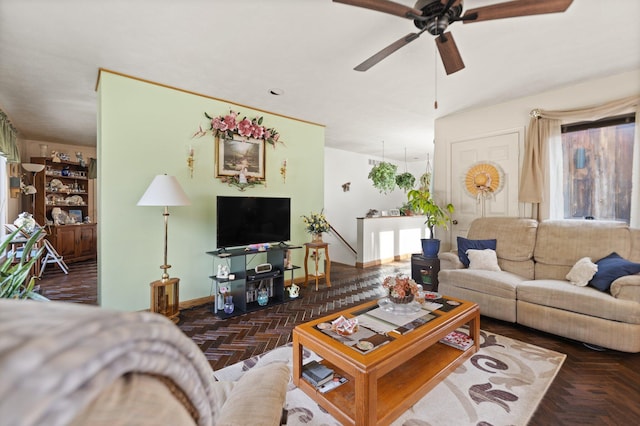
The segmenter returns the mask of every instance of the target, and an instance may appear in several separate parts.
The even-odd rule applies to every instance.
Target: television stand
[[[285,254],[287,250],[302,248],[299,246],[277,244],[263,250],[251,250],[247,252],[245,248],[221,249],[205,252],[214,257],[213,268],[214,274],[209,277],[212,281],[213,308],[212,312],[221,318],[228,318],[293,300],[285,290],[285,271],[292,271],[291,278],[293,282],[293,269],[299,269],[295,266],[289,269],[285,269]],[[224,286],[228,288],[228,295],[232,296],[234,307],[233,313],[226,314],[222,308],[224,302],[219,289]],[[251,256],[251,262],[268,263],[272,265],[272,270],[267,273],[256,273],[254,269],[248,267],[248,260],[247,256]],[[258,302],[255,293],[260,287],[266,287],[269,292],[268,304],[261,306]],[[216,276],[215,272],[220,264],[228,267],[230,277],[222,278]],[[262,256],[257,261],[254,256]]]

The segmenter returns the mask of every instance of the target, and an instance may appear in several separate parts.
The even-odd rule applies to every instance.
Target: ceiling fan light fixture
[[[460,53],[450,32],[445,33],[450,25],[458,21],[466,23],[533,15],[564,12],[572,4],[573,0],[511,0],[467,10],[463,17],[463,0],[417,0],[413,9],[391,0],[333,0],[333,1],[378,11],[413,20],[414,24],[420,31],[416,33],[411,33],[381,50],[354,68],[358,71],[365,71],[378,63],[394,52],[416,39],[423,33],[428,31],[432,35],[436,36],[436,43],[446,71],[447,75],[460,71],[464,66]]]

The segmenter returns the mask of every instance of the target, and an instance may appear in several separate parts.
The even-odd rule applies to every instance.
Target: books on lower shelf
[[[302,377],[314,386],[319,387],[329,382],[333,379],[334,375],[334,371],[316,361],[312,361],[302,366]]]
[[[325,393],[340,386],[345,383],[349,380],[345,377],[334,374],[334,375],[333,379],[318,387],[319,392],[324,393]]]
[[[442,343],[462,350],[470,348],[474,344],[474,340],[469,336],[463,332],[457,331],[453,331],[439,341]]]

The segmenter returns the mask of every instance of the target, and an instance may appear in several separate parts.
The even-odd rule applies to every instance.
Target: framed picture
[[[265,144],[264,140],[258,139],[249,139],[243,140],[216,138],[216,177],[232,176],[236,175],[261,179],[265,179]]]
[[[83,219],[81,210],[69,210],[69,217],[75,221],[75,223],[82,223]]]

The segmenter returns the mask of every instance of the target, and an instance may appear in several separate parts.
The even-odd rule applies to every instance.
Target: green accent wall
[[[164,228],[163,207],[138,207],[137,202],[156,175],[165,173],[176,177],[191,200],[191,206],[169,207],[168,258],[170,277],[180,277],[180,301],[186,301],[209,296],[211,292],[211,277],[214,273],[214,258],[205,252],[216,249],[216,195],[291,197],[291,244],[301,244],[309,240],[302,223],[301,215],[323,209],[324,155],[324,126],[250,109],[246,107],[102,70],[100,74],[98,89],[98,140],[97,144],[98,176],[97,206],[98,210],[98,300],[102,306],[122,310],[148,310],[150,303],[150,282],[161,278],[163,260]],[[199,126],[208,130],[209,124],[203,113],[215,116],[227,113],[231,109],[250,118],[264,116],[263,125],[277,129],[284,143],[273,147],[267,144],[265,155],[266,184],[240,191],[215,178],[215,141],[212,135],[192,139]],[[195,149],[194,173],[191,179],[187,165],[188,147]],[[293,250],[293,263],[302,266],[304,250]],[[287,163],[286,181],[281,177],[280,168],[285,159]],[[262,262],[260,253],[252,262],[251,266]]]

